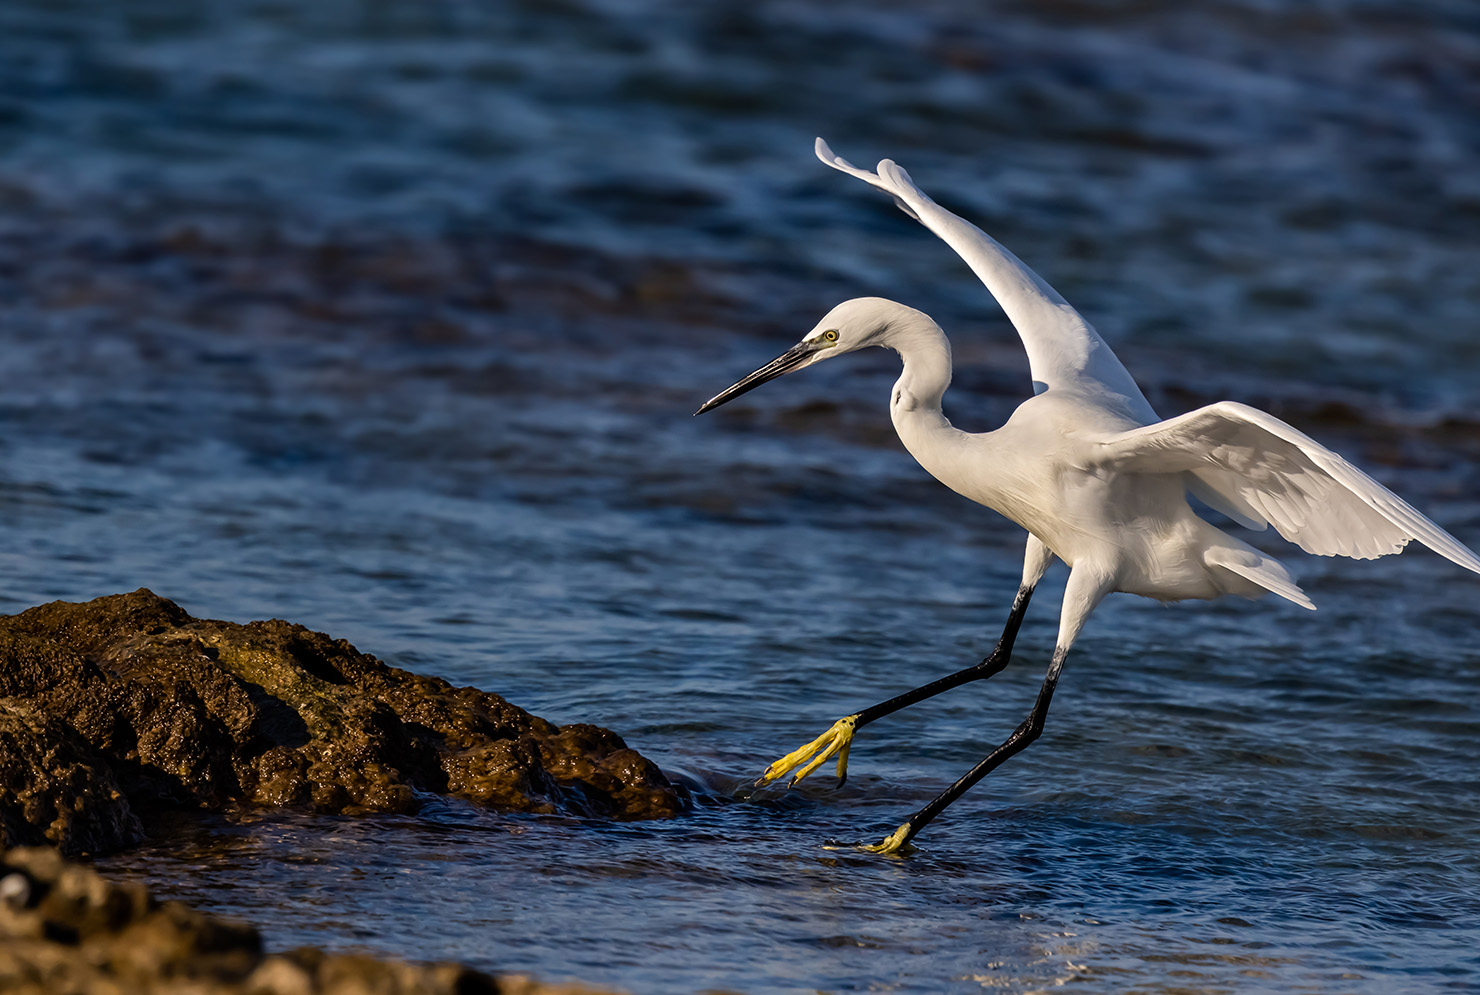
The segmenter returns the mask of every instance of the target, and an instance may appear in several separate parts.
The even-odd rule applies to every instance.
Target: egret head
[[[694,414],[701,414],[784,374],[799,370],[824,360],[869,346],[883,344],[884,337],[893,323],[903,316],[918,314],[915,310],[881,298],[859,298],[844,302],[834,308],[797,344],[769,363],[745,377],[706,402]]]

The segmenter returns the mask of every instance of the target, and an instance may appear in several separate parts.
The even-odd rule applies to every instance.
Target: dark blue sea
[[[148,587],[200,617],[301,621],[399,666],[496,691],[550,720],[601,722],[697,790],[695,812],[671,822],[626,824],[494,814],[434,799],[417,816],[335,819],[274,815],[167,827],[103,868],[263,928],[273,949],[315,944],[660,994],[849,992],[1390,993],[1480,989],[1480,579],[1423,549],[1367,562],[1308,557],[1270,533],[1251,538],[1295,568],[1318,613],[1275,601],[1162,605],[1117,595],[1102,605],[1069,658],[1043,738],[948,811],[903,859],[824,846],[883,835],[1002,740],[1029,710],[1054,639],[1062,566],[1040,588],[1007,673],[881,720],[855,742],[849,783],[750,790],[763,767],[847,713],[978,660],[999,632],[1020,573],[1022,533],[930,480],[895,440],[885,408],[897,361],[881,350],[781,380],[697,420],[697,404],[791,345],[840,299],[881,294],[931,312],[952,336],[958,370],[945,410],[961,428],[994,428],[1030,392],[1025,357],[1003,315],[952,252],[874,192],[813,159],[814,135],[860,165],[894,157],[935,197],[998,236],[1093,321],[1166,416],[1226,397],[1264,407],[1349,456],[1474,548],[1480,543],[1480,9],[1468,0],[1062,0],[1003,2],[560,0],[479,4],[452,0],[6,0],[0,4],[0,612]]]

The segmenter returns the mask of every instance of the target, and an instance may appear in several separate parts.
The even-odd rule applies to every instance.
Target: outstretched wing
[[[1025,343],[1036,392],[1057,387],[1085,387],[1088,380],[1126,399],[1132,415],[1149,422],[1157,418],[1131,376],[1089,323],[1038,275],[999,243],[965,220],[938,205],[915,185],[905,170],[889,159],[879,163],[877,174],[860,169],[833,153],[821,138],[816,139],[816,154],[824,163],[890,194],[906,213],[917,219],[954,249],[985,284],[1001,306]]]
[[[1397,552],[1414,539],[1465,568],[1480,573],[1480,557],[1385,487],[1329,449],[1270,414],[1239,403],[1224,401],[1151,425],[1121,433],[1102,442],[1091,458],[1096,465],[1126,473],[1162,473],[1191,472],[1256,524],[1271,523],[1281,535],[1310,553],[1370,559]]]

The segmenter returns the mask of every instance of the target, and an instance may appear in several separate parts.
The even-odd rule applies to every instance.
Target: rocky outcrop
[[[90,751],[80,745],[75,732],[62,721],[47,716],[20,700],[0,698],[0,846],[45,840],[65,844],[75,852],[96,852],[111,849],[139,838],[143,829],[105,766],[93,761]]]
[[[157,902],[142,885],[113,883],[88,868],[67,862],[53,849],[29,848],[0,852],[0,991],[19,995],[367,995],[597,995],[586,988],[543,985],[520,978],[496,977],[455,964],[418,965],[358,955],[333,955],[313,948],[269,956],[264,954],[261,936],[251,925],[210,917],[178,902]]]
[[[406,812],[417,808],[419,793],[448,794],[497,809],[635,819],[670,817],[682,810],[685,798],[657,768],[605,728],[582,724],[557,727],[489,693],[392,668],[343,641],[279,620],[242,624],[194,619],[173,603],[144,589],[80,604],[56,602],[0,619],[0,845],[48,842],[69,853],[99,852],[128,844],[142,833],[138,815],[153,808],[289,807],[325,813]]]

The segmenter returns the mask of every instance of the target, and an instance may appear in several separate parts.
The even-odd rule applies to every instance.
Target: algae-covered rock
[[[684,799],[656,767],[608,730],[584,724],[557,727],[489,693],[392,668],[343,641],[279,620],[241,624],[193,618],[167,600],[144,589],[80,604],[56,602],[0,619],[0,839],[11,844],[48,841],[70,852],[101,851],[123,845],[139,834],[135,812],[154,807],[294,807],[326,813],[414,811],[420,791],[449,794],[498,809],[635,819],[674,816]]]
[[[43,840],[54,845],[66,845],[77,851],[106,851],[135,841],[142,836],[142,827],[105,766],[90,762],[89,752],[76,746],[76,733],[63,721],[45,716],[25,702],[12,698],[0,698],[0,848]]]
[[[420,995],[593,995],[591,990],[565,986],[547,986],[519,978],[500,978],[453,963],[419,965],[359,955],[334,955],[310,947],[270,956],[264,953],[261,934],[250,925],[209,916],[180,903],[156,901],[141,884],[112,882],[92,870],[66,861],[55,849],[23,848],[0,853],[0,991],[16,995]]]

